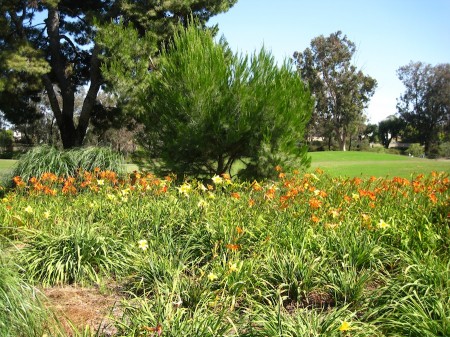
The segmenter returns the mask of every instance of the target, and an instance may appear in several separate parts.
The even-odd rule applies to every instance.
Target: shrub
[[[439,156],[445,158],[450,158],[450,142],[444,142],[439,145]]]
[[[423,148],[420,144],[416,143],[415,143],[410,145],[407,151],[408,153],[409,154],[414,157],[420,157],[424,155],[424,150]]]

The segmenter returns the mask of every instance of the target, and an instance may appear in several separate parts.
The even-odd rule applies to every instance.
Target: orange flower
[[[434,193],[430,193],[432,194],[429,194],[429,197],[433,204],[434,202],[434,204],[437,203],[438,200],[435,194]]]
[[[322,204],[323,203],[319,200],[314,198],[312,198],[309,200],[309,204],[311,208],[316,209],[320,208]]]
[[[278,176],[278,178],[282,179],[285,178],[285,173],[281,172],[280,172]]]
[[[237,244],[228,244],[227,243],[226,248],[232,251],[236,251],[241,247]]]
[[[274,189],[276,188],[272,188],[268,189],[264,196],[264,198],[269,199],[273,199],[275,195],[276,190]]]
[[[55,182],[57,180],[57,176],[55,174],[48,172],[46,172],[41,175],[41,180],[46,181]]]
[[[44,193],[44,194],[48,195],[55,196],[57,192],[56,191],[56,190],[50,188],[46,186],[45,186],[43,191]]]
[[[328,194],[324,191],[322,189],[319,193],[319,196],[323,198],[325,198],[327,195]]]
[[[282,167],[279,165],[278,164],[275,168],[275,169],[277,172],[281,172],[282,171]]]
[[[239,235],[243,234],[244,230],[239,226],[236,226],[236,230]]]
[[[25,182],[23,182],[20,176],[16,176],[13,178],[13,182],[14,182],[16,186],[20,187],[24,187],[26,185]]]
[[[284,195],[280,197],[280,202],[283,204],[287,203],[290,198],[290,196],[288,195]]]
[[[235,192],[233,192],[232,194],[231,192],[231,197],[238,200],[240,199],[240,197],[239,193]]]
[[[361,184],[362,180],[362,179],[358,177],[354,177],[356,178],[353,178],[352,183],[353,181],[353,184],[357,186]]]
[[[315,223],[319,222],[320,220],[316,215],[312,215],[311,218],[311,220]]]
[[[65,194],[76,194],[76,189],[68,179],[64,184],[63,189],[62,187],[62,192]]]
[[[143,326],[142,329],[147,331],[150,332],[156,332],[158,336],[161,336],[162,334],[162,327],[159,323],[156,327],[153,327]]]
[[[255,200],[253,199],[249,199],[248,203],[249,205],[249,207],[253,207],[255,204]]]

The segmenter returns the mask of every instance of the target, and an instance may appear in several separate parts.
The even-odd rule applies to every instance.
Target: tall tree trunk
[[[340,129],[336,129],[337,138],[339,146],[339,149],[342,151],[346,151],[346,146],[347,132],[344,127],[343,129],[339,130]]]
[[[60,94],[62,102],[62,108],[60,105],[50,77],[46,75],[43,76],[45,86],[52,110],[54,114],[61,136],[64,149],[82,146],[85,137],[97,95],[101,85],[102,81],[100,70],[100,62],[99,57],[100,47],[95,45],[92,52],[90,70],[90,86],[84,100],[77,127],[75,126],[74,117],[75,87],[70,78],[70,74],[66,74],[66,67],[64,59],[61,57],[59,23],[60,23],[59,12],[55,9],[49,9],[46,22],[49,39],[50,63],[53,75],[60,90]]]

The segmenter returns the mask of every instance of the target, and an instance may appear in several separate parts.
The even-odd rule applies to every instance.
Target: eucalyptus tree
[[[312,39],[310,47],[301,52],[295,52],[294,57],[298,70],[302,78],[307,81],[316,101],[313,119],[317,126],[322,124],[321,128],[327,134],[315,135],[327,137],[333,132],[341,150],[346,150],[346,143],[350,133],[350,129],[355,122],[362,119],[363,113],[376,87],[376,80],[364,74],[351,63],[352,58],[356,50],[355,44],[339,31],[327,37],[321,36]]]
[[[432,145],[444,140],[449,140],[450,128],[450,64],[439,64],[434,66],[420,62],[412,62],[407,65],[400,67],[397,72],[399,78],[405,86],[405,91],[400,97],[398,101],[397,108],[401,119],[403,119],[407,127],[416,131],[417,140],[425,146],[425,151],[428,153]]]
[[[12,120],[18,115],[25,115],[33,117],[33,109],[39,92],[45,90],[65,148],[82,145],[90,121],[93,115],[103,108],[96,99],[101,86],[105,83],[100,69],[104,62],[105,48],[96,38],[98,31],[107,29],[120,21],[127,25],[133,25],[140,35],[151,34],[154,38],[152,47],[147,50],[147,58],[157,51],[162,41],[167,39],[173,32],[174,27],[181,22],[185,24],[191,15],[199,20],[202,25],[212,16],[228,10],[238,0],[178,0],[156,1],[122,0],[87,0],[83,1],[61,0],[3,0],[0,4],[0,109],[4,112],[6,117]],[[82,86],[88,86],[80,113],[76,115],[74,111],[75,94]]]

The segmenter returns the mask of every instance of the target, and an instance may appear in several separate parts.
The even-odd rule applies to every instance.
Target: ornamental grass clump
[[[96,169],[113,171],[119,174],[124,173],[124,160],[122,155],[108,148],[96,147],[91,147],[68,150],[60,150],[50,146],[39,146],[32,149],[20,157],[12,173],[12,177],[21,177],[22,181],[26,182],[31,178],[36,177],[40,177],[45,174],[51,173],[61,178],[74,177],[80,170],[93,172]]]

